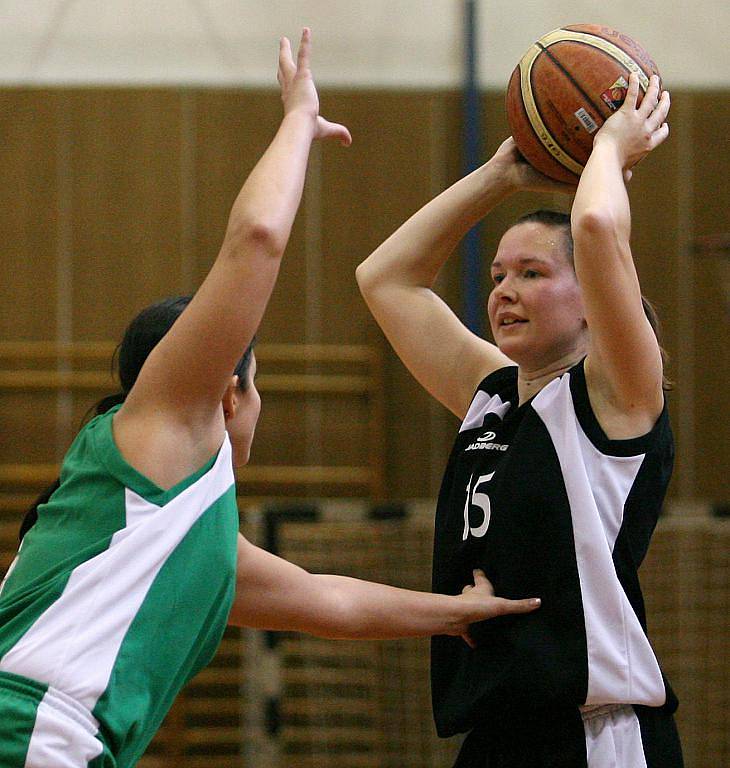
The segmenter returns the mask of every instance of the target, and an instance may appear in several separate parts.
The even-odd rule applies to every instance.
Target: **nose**
[[[509,278],[505,277],[502,281],[495,285],[493,290],[494,298],[501,303],[514,303],[517,297],[515,291]]]

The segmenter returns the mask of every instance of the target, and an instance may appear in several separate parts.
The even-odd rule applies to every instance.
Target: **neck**
[[[551,381],[561,375],[574,366],[585,356],[585,352],[582,348],[570,352],[544,366],[536,366],[520,365],[518,371],[518,392],[520,405],[534,396]]]

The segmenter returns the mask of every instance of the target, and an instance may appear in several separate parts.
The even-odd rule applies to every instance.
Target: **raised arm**
[[[446,190],[411,217],[358,267],[356,276],[366,303],[400,358],[426,390],[459,417],[464,416],[476,387],[485,375],[512,362],[497,347],[471,333],[432,288],[439,271],[468,230],[500,202],[518,190],[553,190],[566,187],[541,177],[522,161],[511,138],[506,140],[487,163]]]
[[[210,455],[221,443],[224,425],[220,402],[239,358],[254,336],[272,291],[302,193],[311,141],[318,138],[335,138],[348,145],[351,139],[346,127],[330,123],[319,116],[319,103],[310,68],[310,30],[304,29],[295,63],[287,38],[280,40],[278,77],[285,114],[276,135],[245,182],[232,207],[221,249],[207,277],[178,321],[150,355],[115,422],[115,432],[132,431],[135,423],[149,436],[156,424],[167,434],[177,433],[178,450],[189,444],[202,456]]]
[[[661,354],[658,342],[642,307],[641,292],[630,246],[631,217],[626,184],[636,163],[667,138],[669,130],[666,120],[670,104],[668,91],[661,91],[658,77],[652,77],[646,95],[638,107],[639,80],[632,73],[625,104],[608,119],[595,138],[593,150],[580,179],[571,214],[576,274],[581,286],[591,339],[586,366],[587,381],[595,408],[614,429],[616,437],[631,437],[650,430],[663,407]]]
[[[425,636],[439,634],[462,635],[468,643],[468,624],[505,614],[530,612],[540,606],[537,598],[513,600],[495,597],[490,583],[480,571],[475,572],[475,586],[466,588],[460,596],[451,596],[412,591],[342,576],[312,574],[251,544],[243,536],[239,536],[236,597],[229,619],[229,624],[263,629],[299,631],[330,639],[382,639]]]

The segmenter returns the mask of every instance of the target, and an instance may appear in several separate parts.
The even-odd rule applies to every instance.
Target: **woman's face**
[[[249,462],[251,447],[261,409],[261,398],[254,382],[257,364],[255,356],[252,352],[249,368],[247,374],[247,383],[245,389],[237,388],[235,392],[236,402],[235,414],[225,422],[233,450],[233,466],[243,466]]]
[[[488,315],[494,339],[501,351],[521,366],[536,369],[548,367],[574,352],[587,349],[587,331],[580,288],[573,267],[569,262],[562,228],[528,221],[510,228],[501,239],[491,269],[493,287],[488,300]]]

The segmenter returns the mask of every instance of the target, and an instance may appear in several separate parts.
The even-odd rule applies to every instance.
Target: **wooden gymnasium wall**
[[[118,339],[127,320],[143,305],[161,296],[195,289],[218,250],[230,205],[242,181],[270,139],[281,113],[278,96],[269,91],[119,89],[0,90],[0,234],[2,238],[0,336],[3,341],[105,342]],[[445,92],[327,92],[322,96],[323,112],[350,125],[355,140],[350,150],[328,145],[314,148],[304,202],[272,302],[260,332],[261,342],[369,345],[386,351],[386,407],[385,494],[393,498],[435,496],[454,426],[452,418],[426,397],[388,350],[357,292],[353,273],[358,262],[416,208],[460,174],[459,95]],[[639,167],[632,185],[635,254],[645,293],[657,302],[664,320],[671,375],[679,385],[670,399],[679,452],[672,496],[727,501],[728,418],[718,418],[730,365],[725,342],[729,318],[719,256],[693,256],[695,238],[728,231],[730,156],[716,129],[730,116],[730,97],[726,91],[673,93],[672,139]],[[88,400],[63,398],[50,391],[0,391],[0,462],[54,462],[68,444]],[[325,407],[308,411],[304,444],[286,439],[287,424],[265,404],[253,460],[271,463],[282,450],[306,450],[308,464],[327,464],[354,447],[348,427],[352,413],[345,407],[324,426]],[[501,232],[516,214],[540,204],[564,205],[564,200],[524,196],[495,210],[484,230],[484,255],[492,255]],[[507,131],[501,92],[484,95],[486,152],[492,152]],[[441,284],[447,298],[458,306],[458,263],[446,267]]]

